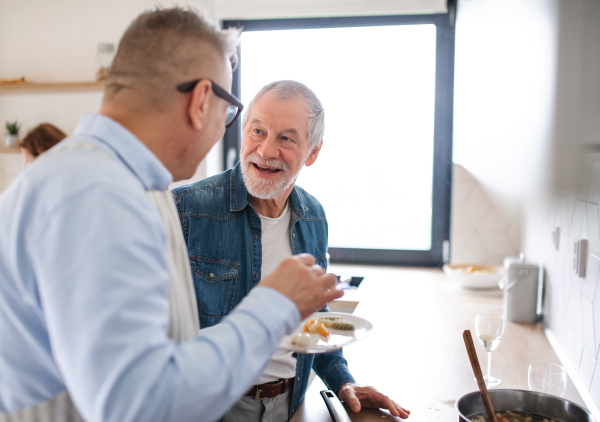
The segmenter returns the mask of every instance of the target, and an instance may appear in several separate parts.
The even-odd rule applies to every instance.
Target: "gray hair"
[[[164,85],[181,79],[201,69],[210,69],[213,65],[209,51],[215,51],[229,57],[233,67],[237,62],[237,47],[239,43],[240,28],[221,29],[216,23],[200,15],[195,9],[178,7],[166,8],[157,7],[139,15],[128,27],[121,39],[107,79],[107,85],[122,86],[129,86],[135,83],[146,83],[150,81]]]
[[[242,127],[244,127],[257,99],[267,93],[271,93],[280,99],[286,99],[301,95],[305,100],[309,115],[308,132],[308,139],[309,147],[312,148],[323,140],[325,125],[324,121],[325,117],[323,106],[314,92],[305,85],[299,82],[291,80],[282,80],[273,82],[263,87],[250,102],[243,117]]]

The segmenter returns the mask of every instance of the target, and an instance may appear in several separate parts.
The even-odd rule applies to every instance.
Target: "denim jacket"
[[[260,218],[248,201],[248,193],[241,177],[240,163],[233,168],[215,176],[173,190],[189,254],[197,300],[201,328],[215,325],[233,309],[261,279],[262,251]],[[316,258],[318,264],[326,269],[327,235],[327,221],[321,205],[316,199],[296,185],[290,194],[291,220],[290,240],[293,254],[310,253]],[[312,355],[298,354],[296,375],[293,387],[289,418],[293,415],[303,400],[308,383],[311,366],[329,388],[336,393],[343,384],[355,381],[348,370],[347,363],[341,351]]]

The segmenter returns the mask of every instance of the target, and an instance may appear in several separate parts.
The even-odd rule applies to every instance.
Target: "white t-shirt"
[[[282,214],[276,218],[271,218],[259,215],[261,220],[262,244],[262,261],[261,272],[262,276],[269,274],[280,264],[282,260],[292,255],[290,236],[290,230],[291,210],[288,202]],[[278,349],[275,353],[257,382],[257,384],[261,384],[274,381],[280,378],[290,378],[295,376],[296,370],[296,358],[292,357],[292,352],[290,352]]]

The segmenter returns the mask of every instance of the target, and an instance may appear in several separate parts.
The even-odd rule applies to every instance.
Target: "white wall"
[[[117,43],[129,22],[142,11],[160,4],[166,7],[177,4],[190,6],[202,11],[214,19],[257,18],[300,16],[343,16],[361,14],[381,14],[415,12],[445,12],[445,0],[407,0],[400,2],[393,0],[260,0],[196,0],[174,1],[139,0],[0,0],[0,78],[9,79],[24,77],[29,81],[39,82],[52,81],[90,81],[95,79],[96,69],[96,49],[99,42]],[[22,134],[42,122],[50,122],[71,134],[82,112],[93,112],[98,109],[102,96],[100,91],[76,92],[45,92],[0,93],[0,122],[18,119],[22,124]],[[213,149],[204,166],[199,169],[196,178],[216,173],[221,170],[221,152]],[[8,170],[21,166],[4,166],[4,179],[0,184],[4,186],[16,175]]]
[[[62,0],[56,1],[34,0],[1,0],[0,5],[0,77],[8,79],[24,77],[29,81],[37,82],[54,81],[93,81],[96,76],[96,51],[98,42],[111,42],[116,44],[130,21],[143,10],[153,7],[156,2],[152,0],[129,0],[124,2],[119,0]],[[58,92],[0,94],[0,122],[17,119],[21,122],[23,132],[44,121],[54,123],[68,133],[72,133],[81,113],[97,111],[103,94],[98,91],[72,93]],[[186,3],[202,9],[203,0],[190,0]]]
[[[558,55],[556,112],[553,126],[554,145],[555,145],[553,161],[555,172],[552,182],[555,187],[566,187],[577,182],[577,172],[580,149],[589,146],[600,147],[600,2],[591,0],[572,2],[560,1],[560,9]]]
[[[211,8],[219,19],[233,19],[240,18],[253,19],[278,17],[283,18],[333,16],[372,15],[380,15],[410,13],[442,13],[446,11],[446,0],[355,0],[351,1],[345,0],[250,0],[212,0]]]
[[[546,161],[552,140],[551,132],[554,108],[557,44],[557,0],[464,0],[459,3],[456,32],[456,45],[454,147],[454,161],[466,169],[493,195],[504,201],[525,199],[544,176],[543,165]]]
[[[552,125],[554,114],[558,27],[557,0],[464,0],[459,2],[456,29],[454,134],[453,141],[454,179],[451,230],[451,261],[466,263],[481,262],[501,264],[505,256],[517,256],[522,250],[521,234],[524,205],[545,183],[552,142]]]
[[[54,1],[38,0],[1,0],[0,5],[0,78],[19,78],[23,76],[30,81],[87,81],[95,79],[96,65],[96,51],[98,42],[111,42],[116,44],[129,22],[142,11],[158,4],[169,6],[176,4],[193,6],[216,19],[302,15],[342,15],[372,13],[396,13],[407,10],[420,11],[445,11],[444,0],[409,0],[401,2],[389,0],[363,0],[350,2],[339,0],[286,1],[262,0],[252,1],[242,0],[194,0],[161,2],[154,0],[58,0]],[[17,118],[25,123],[25,129],[34,125],[40,120],[55,120],[58,113],[76,117],[62,118],[64,129],[70,131],[77,119],[78,109],[91,110],[96,109],[101,96],[97,93],[72,96],[19,94],[15,96],[0,95],[0,121]]]

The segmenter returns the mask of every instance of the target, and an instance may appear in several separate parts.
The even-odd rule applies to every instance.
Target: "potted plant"
[[[5,125],[6,131],[6,136],[5,143],[7,147],[14,147],[17,143],[20,126],[17,120],[13,122],[7,121]]]

